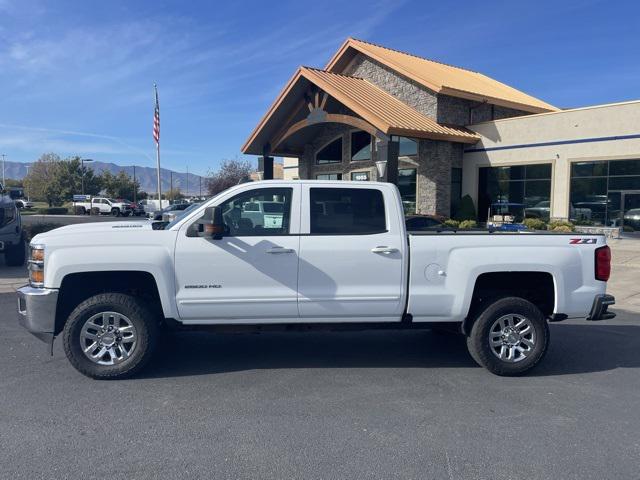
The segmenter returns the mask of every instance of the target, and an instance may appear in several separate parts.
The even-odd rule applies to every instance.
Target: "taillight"
[[[610,276],[611,266],[611,252],[609,246],[603,246],[595,250],[595,279],[602,281],[608,281]]]

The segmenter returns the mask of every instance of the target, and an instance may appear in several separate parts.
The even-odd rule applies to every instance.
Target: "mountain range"
[[[122,166],[112,163],[94,161],[90,163],[85,163],[85,167],[93,169],[97,175],[106,169],[115,175],[120,171],[124,171],[133,178],[134,170],[136,179],[140,184],[141,190],[151,193],[156,192],[156,168],[137,166]],[[173,187],[180,189],[183,194],[190,195],[200,195],[201,190],[206,195],[206,177],[201,176],[189,173],[187,178],[187,174],[183,172],[178,172],[167,169],[161,168],[161,183],[162,191],[165,192],[169,190],[173,180]],[[28,163],[5,161],[5,179],[10,179],[21,180],[27,175],[27,168],[32,163]],[[187,189],[187,181],[188,179],[188,192]]]

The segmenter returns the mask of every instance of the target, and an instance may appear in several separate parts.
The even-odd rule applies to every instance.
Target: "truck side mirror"
[[[218,240],[222,238],[225,230],[224,222],[222,213],[222,209],[219,205],[206,208],[203,216],[195,222],[198,226],[198,229],[200,236],[213,238],[214,240]]]

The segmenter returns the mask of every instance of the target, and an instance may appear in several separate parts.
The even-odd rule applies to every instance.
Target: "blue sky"
[[[469,1],[444,2],[414,1],[257,2],[171,1],[78,1],[0,0],[0,151],[11,161],[34,161],[42,152],[53,151],[63,156],[75,154],[115,163],[153,166],[155,162],[152,136],[153,82],[159,85],[162,119],[162,167],[204,174],[222,159],[238,157],[240,146],[298,65],[323,66],[348,35],[484,73],[562,108],[640,99],[640,2],[634,1]]]

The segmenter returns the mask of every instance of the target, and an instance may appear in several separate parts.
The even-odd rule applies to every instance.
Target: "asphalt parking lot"
[[[166,335],[153,364],[139,378],[123,381],[96,382],[80,375],[68,363],[57,340],[52,358],[44,345],[16,324],[14,293],[1,293],[0,306],[0,478],[293,478],[475,478],[498,479],[535,478],[637,478],[640,470],[640,313],[631,294],[622,303],[614,320],[596,323],[572,321],[553,324],[550,351],[541,365],[525,378],[495,377],[473,363],[460,336],[430,332],[302,333],[241,334],[185,333]],[[621,278],[633,279],[636,257],[630,255]],[[625,286],[617,279],[615,295],[623,297]]]

